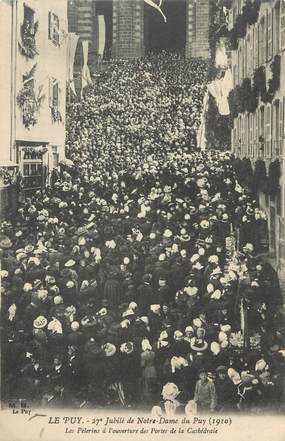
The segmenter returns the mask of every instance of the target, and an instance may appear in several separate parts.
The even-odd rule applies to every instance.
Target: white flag
[[[85,87],[91,84],[92,84],[92,82],[88,65],[88,48],[89,44],[88,40],[84,40],[86,41],[82,41],[83,53],[83,58],[82,77],[82,87],[81,94]]]
[[[98,28],[98,38],[97,47],[98,47],[97,51],[99,55],[103,56],[105,48],[106,30],[105,19],[104,15],[98,15],[98,22],[97,20]]]
[[[162,0],[160,0],[160,2],[158,6],[154,1],[150,0],[145,0],[143,1],[159,11],[160,15],[161,14],[163,18],[165,23],[167,22],[166,16],[164,14],[161,9]]]
[[[74,33],[70,33],[68,34],[67,47],[67,55],[68,53],[67,60],[68,64],[67,68],[68,76],[68,81],[71,89],[76,96],[76,93],[74,81],[74,63],[76,50],[78,42],[79,36]]]

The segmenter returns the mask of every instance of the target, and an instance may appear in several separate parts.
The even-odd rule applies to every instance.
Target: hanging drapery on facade
[[[205,114],[207,113],[208,107],[209,94],[208,91],[206,91],[203,102],[203,108],[201,116],[201,121],[200,126],[197,133],[197,147],[202,149],[200,150],[205,150],[206,148],[206,127]]]
[[[166,23],[167,20],[166,17],[162,11],[161,8],[162,1],[159,2],[159,5],[154,2],[155,1],[149,0],[144,0],[145,4],[146,3],[157,10],[158,10],[158,11],[162,16],[165,23]]]
[[[76,93],[74,81],[74,63],[76,50],[78,42],[79,36],[74,33],[70,33],[68,34],[67,47],[67,60],[68,64],[67,69],[68,74],[67,81],[68,79],[69,86],[73,93],[76,95]]]
[[[92,81],[88,65],[88,54],[89,42],[86,40],[82,42],[83,54],[83,63],[82,72],[82,76],[81,95],[82,93],[84,88],[89,85],[92,84]]]
[[[103,57],[104,52],[105,48],[106,32],[105,18],[104,15],[98,15],[98,22],[97,20],[98,28],[98,34],[97,51],[99,56]]]
[[[228,98],[229,94],[233,87],[232,74],[229,68],[225,73],[224,77],[221,79],[213,81],[207,85],[208,90],[215,99],[217,104],[219,113],[222,115],[229,115],[230,113]]]

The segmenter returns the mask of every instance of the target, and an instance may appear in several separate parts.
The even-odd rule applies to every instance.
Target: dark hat
[[[103,353],[103,349],[97,344],[93,338],[89,338],[91,339],[85,344],[85,351],[90,353],[94,355],[102,355]]]
[[[227,368],[226,367],[221,365],[222,366],[218,366],[216,370],[216,373],[225,373],[227,372]]]

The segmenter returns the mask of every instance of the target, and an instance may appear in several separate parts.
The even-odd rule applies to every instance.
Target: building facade
[[[41,187],[47,180],[50,172],[64,156],[65,144],[65,114],[66,92],[67,58],[67,1],[50,0],[46,2],[40,2],[36,0],[3,0],[0,4],[0,18],[1,24],[0,31],[1,57],[0,80],[0,100],[5,112],[1,112],[0,118],[1,138],[1,179],[0,183],[2,199],[1,207],[4,212],[8,202],[7,195],[9,191],[9,179],[4,179],[13,166],[20,171],[22,194],[27,194]]]
[[[276,267],[279,271],[283,280],[285,276],[285,161],[284,157],[285,111],[285,2],[281,0],[263,1],[252,1],[252,16],[245,12],[249,2],[234,0],[231,9],[230,31],[236,33],[236,37],[242,34],[242,38],[236,38],[235,47],[232,53],[232,71],[235,90],[239,88],[248,104],[240,106],[234,117],[232,136],[232,149],[236,156],[250,158],[253,168],[258,160],[264,161],[267,173],[270,173],[271,164],[279,164],[281,173],[278,190],[273,196],[264,191],[259,191],[259,198],[260,204],[267,214],[269,233],[269,250]]]
[[[91,71],[96,57],[96,17],[99,13],[104,15],[106,24],[106,55],[116,59],[138,58],[144,56],[147,49],[146,44],[149,14],[157,14],[159,25],[163,23],[162,18],[157,10],[148,5],[142,0],[69,0],[68,5],[69,28],[70,32],[76,32],[82,40],[89,40],[89,63]],[[209,43],[208,39],[209,31],[209,0],[164,0],[161,5],[162,10],[166,11],[169,10],[169,2],[174,4],[180,2],[183,6],[183,19],[185,27],[184,46],[186,58],[195,57],[209,58]]]

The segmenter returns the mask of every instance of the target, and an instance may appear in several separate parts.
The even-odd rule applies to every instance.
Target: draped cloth
[[[89,43],[87,40],[83,40],[85,41],[82,41],[83,54],[83,58],[82,77],[82,89],[81,93],[82,93],[84,88],[89,85],[93,83],[92,82],[88,65],[88,49]]]
[[[74,33],[68,33],[67,48],[67,60],[68,64],[67,68],[68,76],[67,78],[69,83],[69,86],[74,94],[76,95],[76,93],[74,81],[74,63],[76,50],[78,42],[79,36]]]
[[[105,19],[104,15],[98,15],[98,34],[97,51],[100,56],[103,56],[105,48],[106,30]]]
[[[197,147],[202,149],[200,150],[205,150],[206,148],[206,125],[205,114],[207,113],[208,107],[209,93],[210,92],[206,91],[203,102],[203,109],[202,111],[200,125],[197,134]]]
[[[162,16],[165,23],[167,22],[166,16],[164,14],[161,9],[161,7],[162,1],[160,0],[159,5],[154,2],[155,1],[149,0],[144,0],[145,4],[146,3],[157,10],[158,10],[158,11]]]
[[[222,79],[218,79],[213,81],[207,85],[208,90],[211,95],[215,98],[218,108],[219,113],[222,115],[229,115],[230,113],[228,98],[230,92],[233,88],[233,83],[231,71],[229,68]]]

